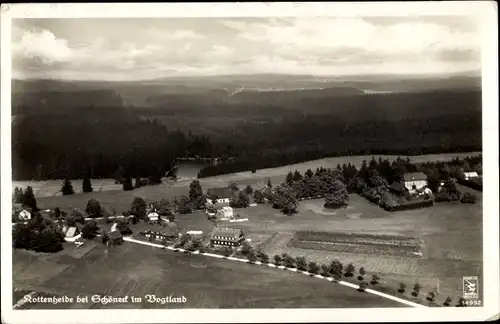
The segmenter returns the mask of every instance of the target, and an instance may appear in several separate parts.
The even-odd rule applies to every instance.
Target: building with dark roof
[[[241,229],[223,228],[216,227],[212,230],[210,240],[211,244],[221,246],[228,246],[232,247],[241,245],[245,239],[244,235]]]
[[[207,198],[210,199],[212,203],[229,203],[233,195],[233,193],[232,189],[228,188],[212,188],[207,190]]]
[[[390,185],[389,189],[393,192],[400,195],[401,194],[403,194],[406,189],[405,185],[401,182],[397,181],[395,182],[394,182]]]

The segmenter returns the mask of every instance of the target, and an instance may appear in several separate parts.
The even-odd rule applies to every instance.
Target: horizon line
[[[481,69],[446,73],[382,73],[369,73],[329,75],[276,72],[262,73],[233,73],[207,74],[177,75],[161,76],[152,78],[134,79],[91,79],[69,78],[60,78],[47,76],[29,77],[16,77],[12,76],[10,80],[27,81],[49,81],[76,82],[139,82],[156,81],[172,79],[193,78],[213,78],[220,77],[243,76],[258,76],[263,75],[308,77],[323,78],[338,79],[352,78],[365,76],[374,77],[378,76],[383,77],[400,77],[404,76],[416,78],[435,77],[451,77],[455,76],[472,77],[481,77]]]

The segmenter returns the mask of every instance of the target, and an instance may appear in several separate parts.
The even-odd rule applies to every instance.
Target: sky
[[[12,32],[12,74],[14,78],[45,78],[75,80],[141,80],[175,76],[188,76],[267,73],[300,74],[324,76],[338,76],[368,74],[452,74],[479,70],[481,65],[481,41],[477,23],[467,17],[450,16],[435,17],[362,17],[350,18],[328,17],[232,18],[124,18],[13,19]]]

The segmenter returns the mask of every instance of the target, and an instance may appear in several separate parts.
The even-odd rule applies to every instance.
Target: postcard
[[[1,96],[2,320],[6,323],[157,323],[465,321],[499,319],[498,118],[498,26],[496,2],[282,3],[171,3],[1,4]]]

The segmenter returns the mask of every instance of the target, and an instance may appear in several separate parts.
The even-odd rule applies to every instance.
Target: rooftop
[[[231,198],[233,194],[233,191],[229,188],[211,188],[207,190],[207,195],[210,199],[219,198],[219,199],[224,198]]]
[[[242,234],[242,229],[224,228],[215,227],[212,231],[211,236],[211,238],[218,237],[220,237],[224,239],[237,240]]]

